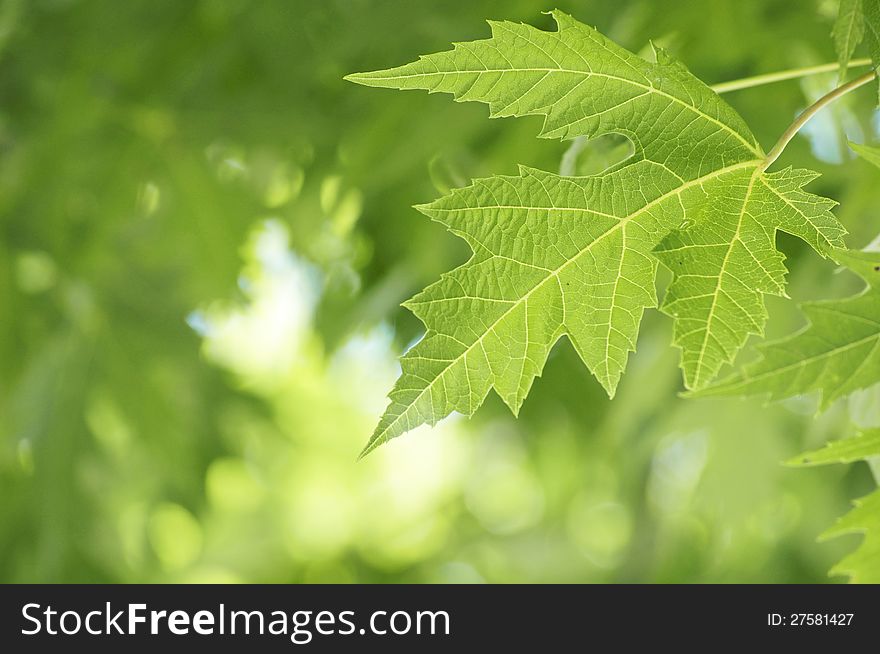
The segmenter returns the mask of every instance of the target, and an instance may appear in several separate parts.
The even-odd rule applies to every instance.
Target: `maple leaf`
[[[785,269],[774,242],[777,229],[799,236],[820,251],[841,245],[844,231],[830,212],[833,202],[801,190],[816,174],[796,169],[766,174],[764,152],[740,116],[714,92],[661,49],[655,48],[656,62],[645,61],[562,12],[553,12],[559,31],[547,32],[522,24],[491,22],[492,38],[466,43],[391,70],[350,75],[346,79],[370,86],[452,93],[457,101],[487,102],[492,117],[544,115],[541,137],[565,139],[618,133],[633,141],[633,156],[598,175],[570,178],[521,166],[519,175],[485,178],[419,209],[468,242],[472,258],[406,303],[428,328],[424,338],[402,358],[402,374],[390,395],[391,402],[363,453],[421,424],[434,423],[455,410],[470,416],[493,388],[516,414],[555,342],[565,335],[611,397],[635,345],[643,310],[658,305],[654,284],[659,260],[675,274],[663,310],[673,317],[686,385],[694,389],[706,385],[743,345],[749,334],[762,332],[766,317],[762,294],[783,294]]]
[[[865,29],[865,20],[863,11],[862,0],[840,0],[838,15],[832,31],[832,36],[839,63],[839,80],[843,80],[848,69],[849,62],[855,49],[863,41]]]
[[[700,396],[729,396],[764,395],[774,400],[815,392],[820,393],[822,407],[826,407],[835,400],[880,381],[880,290],[876,287],[880,279],[880,252],[838,251],[832,254],[837,261],[864,279],[869,284],[860,294],[846,299],[805,303],[800,305],[810,324],[787,338],[757,346],[763,355],[760,360],[745,366],[742,370],[694,394]]]
[[[819,539],[824,540],[846,534],[857,533],[864,534],[864,539],[858,548],[843,559],[831,569],[830,574],[848,575],[853,583],[880,583],[880,489],[854,502],[855,507],[832,527],[823,533]],[[823,465],[834,463],[847,463],[864,460],[870,463],[880,460],[880,428],[865,432],[855,437],[835,441],[818,450],[800,455],[788,463],[792,465],[805,466]]]
[[[871,59],[875,69],[880,65],[880,0],[862,0],[865,39]],[[880,83],[878,83],[878,98],[880,98]]]
[[[875,70],[880,64],[880,0],[840,0],[838,12],[832,31],[832,39],[838,56],[839,68],[839,81],[844,80],[852,55],[857,47],[864,41]],[[880,84],[878,84],[878,93],[880,93]]]

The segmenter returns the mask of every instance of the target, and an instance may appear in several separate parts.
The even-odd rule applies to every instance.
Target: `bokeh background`
[[[419,0],[3,0],[0,4],[0,581],[12,582],[823,582],[832,563],[858,543],[858,536],[818,544],[816,537],[874,484],[864,464],[805,470],[784,467],[781,461],[863,424],[878,423],[879,392],[870,389],[817,418],[812,397],[766,407],[757,402],[684,400],[667,319],[650,311],[617,397],[610,402],[566,342],[558,346],[516,421],[495,397],[470,420],[454,416],[433,429],[421,428],[356,462],[398,371],[396,357],[419,337],[422,326],[398,303],[468,257],[465,245],[411,208],[477,176],[513,173],[518,163],[557,171],[569,144],[535,138],[541,119],[488,120],[486,106],[455,104],[446,96],[365,89],[343,82],[345,73],[394,66],[457,41],[488,36],[485,18],[522,20],[551,30],[550,5],[524,0],[449,2]],[[746,0],[554,0],[555,4],[639,53],[652,39],[666,46],[709,83],[835,59],[829,37],[836,1]],[[870,90],[826,109],[781,160],[824,172],[811,189],[837,200],[854,248],[866,245],[877,232],[877,171],[850,157],[844,139],[873,142],[877,137]],[[836,84],[834,74],[738,92],[728,97],[768,148],[800,109]],[[795,300],[843,296],[860,285],[791,239],[780,237],[792,271],[790,293]],[[596,171],[626,155],[625,143],[607,136],[570,155],[581,173]],[[785,334],[803,322],[793,303],[770,298],[770,335]]]

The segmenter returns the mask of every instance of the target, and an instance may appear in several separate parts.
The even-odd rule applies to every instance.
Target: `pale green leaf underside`
[[[645,61],[561,12],[554,12],[559,31],[546,32],[521,24],[491,22],[492,39],[456,45],[452,51],[421,57],[418,61],[390,70],[352,75],[347,79],[370,86],[453,93],[457,100],[487,102],[493,116],[544,115],[542,136],[559,138],[621,133],[633,142],[634,154],[622,164],[592,177],[566,177],[522,167],[518,176],[485,178],[419,209],[468,242],[474,257],[405,304],[426,324],[427,334],[402,360],[402,375],[389,397],[392,401],[364,452],[421,424],[433,423],[454,411],[471,415],[493,388],[515,413],[542,369],[551,346],[565,334],[590,370],[612,396],[635,343],[644,308],[657,306],[655,282],[658,258],[676,274],[662,310],[673,317],[687,386],[705,386],[740,349],[750,333],[761,333],[766,317],[762,294],[783,294],[785,268],[774,244],[777,229],[799,236],[819,250],[840,245],[843,230],[830,212],[832,202],[800,190],[816,175],[808,171],[762,172],[764,154],[743,121],[721,98],[661,50],[655,63]]]
[[[840,0],[838,15],[832,31],[832,36],[840,67],[839,78],[843,80],[847,72],[848,65],[854,51],[864,38],[865,24],[862,4],[862,0]]]
[[[816,392],[820,393],[823,407],[839,398],[880,381],[880,293],[875,286],[880,282],[880,252],[840,251],[833,254],[835,259],[865,279],[869,285],[861,294],[847,299],[806,303],[801,306],[810,323],[798,333],[778,341],[759,346],[762,358],[730,376],[695,394],[701,396],[721,396],[764,395],[775,400]]]
[[[853,583],[880,583],[880,489],[867,496],[855,501],[855,507],[832,527],[822,534],[822,540],[846,534],[856,533],[864,535],[864,539],[858,548],[832,568],[831,574],[848,575]],[[816,465],[834,463],[847,463],[859,460],[875,459],[880,457],[880,429],[873,429],[855,437],[832,442],[822,449],[804,454],[791,462],[800,465]]]

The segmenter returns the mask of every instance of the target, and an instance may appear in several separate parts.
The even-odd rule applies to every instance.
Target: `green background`
[[[568,144],[535,138],[541,119],[488,120],[486,106],[454,104],[448,96],[364,89],[341,80],[346,73],[389,67],[488,33],[485,18],[520,20],[551,30],[550,6],[532,1],[294,0],[6,0],[0,4],[0,582],[823,582],[832,563],[857,544],[858,536],[817,544],[816,537],[873,485],[865,465],[795,470],[780,463],[801,451],[880,420],[880,392],[870,388],[816,418],[814,397],[767,407],[758,402],[683,400],[669,320],[651,311],[616,398],[610,402],[566,342],[559,344],[516,421],[494,396],[471,420],[453,416],[434,429],[420,428],[356,463],[397,373],[396,357],[420,335],[421,325],[398,303],[468,257],[464,244],[411,208],[477,176],[514,173],[518,163],[556,171]],[[668,48],[707,83],[835,60],[829,33],[837,9],[834,1],[749,0],[560,2],[556,5],[638,53],[653,39]],[[870,90],[825,109],[780,160],[824,172],[810,190],[837,199],[854,248],[867,244],[879,228],[874,209],[878,171],[851,157],[844,140],[875,141]],[[836,84],[832,74],[732,93],[728,98],[768,149],[800,109]],[[791,270],[789,294],[796,300],[844,296],[860,284],[793,240],[779,236]],[[609,137],[590,144],[577,160],[580,173],[598,170],[621,156],[621,143]],[[771,297],[769,335],[782,335],[803,323],[794,303]]]

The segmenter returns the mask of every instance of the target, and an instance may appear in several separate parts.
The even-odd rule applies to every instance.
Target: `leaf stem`
[[[802,112],[793,123],[789,126],[766,156],[761,169],[766,170],[781,154],[787,145],[801,128],[817,113],[826,106],[832,103],[847,93],[872,81],[878,74],[873,70],[836,88],[822,97]]]
[[[734,80],[713,85],[709,88],[720,94],[753,87],[817,74],[836,71],[840,67],[837,62],[792,69]],[[851,60],[846,66],[851,67],[860,67],[870,65],[872,59],[865,58]]]

